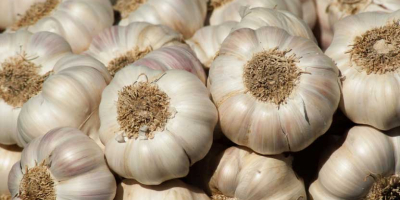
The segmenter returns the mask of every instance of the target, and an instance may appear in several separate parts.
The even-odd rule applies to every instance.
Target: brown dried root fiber
[[[211,0],[210,4],[212,8],[213,7],[215,9],[220,7],[224,5],[233,1],[234,0]]]
[[[36,65],[28,59],[26,57],[26,53],[22,53],[21,55],[17,55],[9,58],[4,61],[1,65],[0,70],[0,98],[4,100],[8,104],[14,107],[20,107],[27,101],[32,97],[38,94],[42,89],[43,84],[46,79],[51,75],[52,71],[49,72],[44,75],[39,75],[40,66]]]
[[[44,17],[50,14],[57,6],[60,2],[59,0],[47,0],[44,2],[39,2],[32,5],[25,13],[11,28],[11,29],[15,31],[22,27],[24,27],[29,26],[34,24]]]
[[[122,18],[128,18],[130,13],[136,10],[140,5],[145,3],[148,0],[118,0],[114,8],[116,11],[120,12]]]
[[[284,103],[293,90],[302,72],[297,68],[296,63],[299,61],[294,54],[290,56],[285,55],[291,51],[289,50],[281,51],[276,48],[270,50],[261,52],[254,54],[252,59],[247,63],[244,69],[244,83],[250,93],[260,101],[275,103],[277,105]]]
[[[396,175],[389,177],[384,177],[379,179],[374,183],[367,196],[361,200],[399,200],[400,198],[400,177]]]
[[[10,195],[8,195],[2,194],[4,195],[0,195],[0,200],[11,200],[12,199]]]
[[[214,195],[210,198],[213,200],[237,200],[237,198],[228,197],[224,195],[218,194],[216,195]]]
[[[137,60],[141,59],[142,58],[154,49],[150,48],[152,47],[148,47],[143,50],[139,50],[139,49],[137,46],[135,49],[128,51],[124,54],[110,61],[107,67],[109,72],[113,76],[121,69],[128,65],[133,63]]]
[[[397,70],[400,66],[400,27],[399,22],[394,22],[384,26],[370,30],[361,35],[356,37],[352,46],[351,50],[347,52],[351,54],[351,61],[361,68],[369,74],[384,74],[388,72],[392,72]]]
[[[364,7],[368,5],[369,4],[371,0],[337,0],[327,6],[329,7],[327,9],[328,11],[330,7],[338,7],[339,11],[343,12],[347,14],[352,15],[359,13],[360,11],[364,9]]]
[[[166,93],[160,90],[157,84],[145,82],[137,82],[131,85],[126,86],[118,93],[117,110],[118,115],[117,119],[121,127],[121,128],[129,139],[133,138],[137,139],[139,135],[139,131],[141,127],[147,126],[148,130],[145,134],[146,138],[151,139],[154,137],[152,132],[163,129],[168,119],[171,115],[169,111],[169,101],[170,99]]]
[[[42,163],[30,169],[26,166],[24,174],[20,184],[19,190],[18,197],[23,200],[55,200],[56,198],[55,188],[55,184],[53,179],[51,175],[45,162]]]

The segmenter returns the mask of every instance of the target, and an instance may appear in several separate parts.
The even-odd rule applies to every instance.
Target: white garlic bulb
[[[18,31],[15,33],[5,33],[0,35],[0,111],[0,144],[16,144],[18,140],[17,133],[17,121],[22,105],[41,90],[43,82],[47,77],[53,68],[55,63],[63,57],[72,53],[71,47],[63,38],[55,34],[44,32],[32,34],[26,31]]]
[[[121,13],[122,19],[119,23],[119,25],[125,26],[132,22],[146,22],[154,24],[160,24],[165,25],[181,33],[186,38],[190,38],[198,29],[202,27],[206,16],[207,8],[207,0],[118,0],[115,7]]]
[[[242,147],[231,147],[223,151],[221,151],[213,146],[210,152],[205,159],[198,164],[193,170],[200,170],[192,172],[197,174],[197,180],[211,196],[213,200],[223,200],[227,199],[238,200],[292,200],[307,199],[304,183],[295,173],[292,168],[292,157],[286,157],[282,155],[270,156],[264,156],[257,154],[246,148]],[[214,150],[219,153],[215,155],[211,155]]]
[[[314,28],[317,22],[317,12],[315,0],[300,0],[302,7],[302,14],[301,18],[308,24],[310,28]]]
[[[31,5],[37,2],[39,2],[39,0],[3,0],[1,1],[0,2],[0,30],[6,29],[7,27],[12,25],[16,22],[17,18],[17,17],[22,15],[29,9]]]
[[[171,180],[155,186],[146,186],[139,183],[134,180],[125,179],[118,187],[117,194],[115,200],[177,200],[210,200],[210,198],[202,191],[196,188],[186,184],[179,179]]]
[[[43,84],[43,88],[39,94],[31,98],[24,104],[18,117],[18,135],[23,145],[29,142],[35,138],[44,134],[53,128],[69,126],[70,127],[81,128],[93,125],[87,123],[94,123],[93,126],[96,126],[96,121],[89,120],[98,109],[103,91],[111,79],[111,78],[104,65],[95,59],[88,56],[78,55],[66,55],[55,64],[51,74]]]
[[[319,19],[320,29],[322,41],[321,42],[322,47],[325,49],[329,46],[332,40],[333,36],[333,28],[336,22],[346,17],[346,16],[353,15],[358,13],[375,11],[382,12],[392,12],[400,9],[400,1],[396,0],[316,0],[317,10]]]
[[[400,42],[398,33],[400,16],[400,10],[391,14],[372,12],[350,16],[338,22],[335,26],[334,38],[331,45],[326,51],[326,55],[330,56],[336,63],[342,74],[344,76],[342,84],[342,101],[340,107],[349,119],[358,124],[367,124],[382,130],[388,130],[400,125],[400,104],[398,98],[400,94],[398,87],[400,83],[399,77],[399,61],[398,54],[400,48],[397,44]]]
[[[398,199],[400,196],[398,192],[399,190],[400,171],[398,162],[400,158],[399,152],[400,146],[400,129],[394,129],[388,132],[383,133],[371,127],[365,126],[356,126],[350,129],[342,146],[334,152],[324,164],[319,172],[318,178],[311,186],[309,191],[314,200],[350,200],[359,199],[366,200],[389,199]]]
[[[21,154],[22,149],[14,145],[12,146],[1,145],[0,143],[0,178],[1,176],[0,183],[0,200],[6,200],[11,199],[11,195],[8,189],[8,176],[11,169],[14,164],[20,160]]]
[[[338,80],[339,72],[330,58],[324,55],[317,45],[310,40],[301,37],[291,36],[284,30],[273,27],[264,27],[256,30],[245,28],[234,31],[224,41],[218,56],[213,63],[209,75],[210,90],[214,101],[219,111],[220,122],[223,133],[232,141],[240,145],[246,146],[261,154],[277,154],[288,151],[300,151],[309,145],[317,138],[326,132],[332,121],[332,117],[339,103],[340,97],[340,90]]]
[[[187,176],[190,166],[204,157],[210,149],[213,138],[213,131],[218,119],[217,111],[209,96],[209,92],[203,83],[195,76],[185,70],[168,70],[164,72],[150,69],[146,67],[130,65],[120,70],[103,92],[100,107],[100,117],[101,121],[100,134],[100,139],[106,147],[105,153],[110,168],[122,177],[134,179],[143,184],[150,185],[157,185],[167,180]]]
[[[47,31],[55,33],[60,35],[68,41],[75,53],[80,53],[86,50],[89,46],[93,36],[97,34],[104,29],[112,25],[114,18],[111,2],[108,0],[35,0],[25,12],[21,14],[18,11],[13,18],[16,18],[14,23],[8,29],[8,31],[15,31],[19,29],[27,30],[34,33],[38,32]],[[26,2],[10,0],[3,0],[6,1],[14,1],[14,3],[8,5],[11,7],[18,7]]]
[[[94,38],[92,43],[88,50],[84,54],[94,57],[103,63],[108,69],[111,75],[114,76],[119,70],[128,65],[133,63],[137,60],[144,57],[149,53],[162,47],[177,45],[181,45],[181,48],[177,47],[168,50],[163,54],[169,54],[171,58],[166,58],[169,56],[160,57],[160,59],[168,59],[159,61],[166,62],[166,61],[173,62],[178,59],[184,59],[186,62],[181,64],[190,64],[185,68],[192,68],[193,72],[203,80],[205,79],[205,74],[201,67],[198,60],[191,55],[192,54],[189,49],[183,49],[183,40],[182,35],[164,25],[155,25],[143,22],[135,22],[125,26],[115,26],[105,30]],[[174,64],[166,64],[172,68],[178,65]],[[158,53],[153,55],[157,58],[163,53]],[[180,52],[172,51],[174,49]],[[163,67],[165,71],[167,68]]]
[[[14,199],[49,199],[100,200],[112,200],[116,193],[116,182],[114,177],[108,168],[102,151],[94,141],[77,129],[67,127],[54,129],[42,136],[35,139],[23,150],[21,160],[14,165],[9,175],[8,187]]]

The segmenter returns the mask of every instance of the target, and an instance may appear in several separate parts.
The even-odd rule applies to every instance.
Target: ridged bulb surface
[[[22,149],[21,149],[15,145],[9,146],[0,144],[0,177],[2,177],[0,181],[0,199],[8,197],[11,195],[8,189],[8,178],[7,178],[12,167],[15,163],[19,161],[21,157],[21,153]]]
[[[77,129],[65,127],[54,129],[34,140],[23,150],[21,160],[14,165],[8,177],[9,182],[8,187],[14,199],[34,199],[40,197],[44,199],[64,199],[87,200],[112,200],[116,193],[117,186],[114,176],[107,166],[103,152],[93,140]],[[31,184],[41,185],[39,187]]]
[[[289,151],[295,152],[304,149],[320,136],[326,132],[332,121],[332,117],[338,106],[340,99],[339,72],[331,59],[325,55],[313,41],[301,37],[291,36],[284,30],[273,27],[264,27],[256,30],[245,28],[234,31],[224,41],[218,56],[213,63],[209,75],[209,87],[214,101],[218,109],[222,131],[229,139],[237,144],[248,147],[261,154],[278,154]]]
[[[343,76],[342,83],[342,100],[340,106],[343,111],[349,119],[358,124],[367,124],[382,130],[388,130],[400,125],[400,106],[399,97],[400,93],[398,89],[400,84],[398,64],[399,60],[397,54],[400,49],[395,43],[400,40],[397,31],[399,26],[400,12],[396,12],[389,14],[373,12],[350,16],[336,23],[334,37],[331,46],[324,52],[335,61]]]
[[[320,169],[317,180],[313,182],[309,190],[311,195],[314,200],[338,200],[371,199],[366,197],[375,183],[381,178],[399,174],[400,170],[399,160],[400,158],[399,152],[400,144],[400,129],[397,128],[387,132],[381,132],[371,127],[365,126],[355,126],[348,131],[343,145],[334,152]]]
[[[150,185],[157,185],[167,180],[187,176],[190,166],[204,157],[211,147],[214,129],[218,119],[217,111],[210,98],[209,92],[203,83],[195,75],[183,70],[169,70],[165,71],[153,70],[144,66],[138,66],[130,65],[119,71],[103,93],[100,108],[101,125],[100,130],[100,139],[106,147],[105,153],[109,165],[116,173],[125,178],[134,179],[143,184]]]

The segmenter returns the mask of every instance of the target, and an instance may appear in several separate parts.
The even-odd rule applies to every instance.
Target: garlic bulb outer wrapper
[[[187,39],[191,37],[195,32],[203,26],[206,15],[207,9],[207,0],[148,0],[141,4],[137,9],[130,13],[128,17],[123,19],[119,23],[120,26],[125,26],[133,22],[146,22],[154,24],[160,24],[165,25],[179,32]]]
[[[111,77],[103,64],[91,57],[80,55],[66,55],[54,65],[53,73],[43,84],[42,92],[25,103],[22,108],[18,118],[18,135],[21,141],[24,146],[35,138],[45,134],[45,133],[54,128],[68,126],[76,128],[83,128],[93,115],[97,110],[100,103],[102,91],[110,81]]]
[[[10,194],[9,190],[8,189],[8,178],[7,178],[11,169],[14,164],[20,160],[21,154],[22,149],[21,149],[15,145],[11,146],[1,145],[0,143],[0,178],[1,176],[0,185],[0,200],[2,195],[5,196],[9,196]]]
[[[400,51],[400,47],[390,44],[395,44],[399,41],[397,31],[399,26],[400,12],[396,12],[389,14],[374,12],[369,12],[350,16],[338,22],[335,26],[335,34],[331,46],[326,50],[326,54],[336,62],[344,78],[342,82],[342,100],[340,106],[342,110],[350,120],[358,124],[367,124],[382,130],[388,130],[400,125],[400,105],[398,97],[400,94],[398,90],[400,83],[398,79],[399,73],[398,64],[399,60],[396,52]]]
[[[134,180],[125,179],[118,187],[117,194],[115,200],[161,200],[159,199],[168,200],[210,200],[210,198],[202,191],[185,183],[178,179],[171,180],[155,186],[149,186],[143,185],[139,183]]]
[[[307,147],[317,138],[326,132],[332,121],[332,117],[339,103],[340,97],[339,78],[339,72],[330,58],[324,55],[317,45],[310,40],[301,37],[291,36],[284,30],[273,27],[264,27],[256,30],[244,28],[234,31],[224,41],[218,56],[213,63],[209,75],[210,90],[214,101],[219,111],[220,122],[223,133],[233,142],[248,147],[261,154],[277,154],[288,151],[299,151]],[[284,65],[274,62],[279,58]]]
[[[38,92],[36,86],[40,89],[42,84],[39,82],[34,82],[33,78],[38,79],[52,71],[55,63],[63,57],[72,53],[70,45],[61,37],[55,34],[46,32],[37,33],[33,34],[22,30],[15,33],[5,33],[0,35],[0,82],[2,90],[0,94],[0,144],[7,144],[5,145],[15,144],[19,141],[17,131],[17,120],[22,106],[28,99],[28,97],[34,95]],[[7,73],[15,74],[14,78],[8,76]],[[19,63],[24,63],[24,65],[16,65]],[[29,85],[24,84],[30,80]],[[22,142],[18,144],[22,147]]]
[[[105,154],[110,168],[122,177],[134,179],[143,184],[150,185],[157,185],[167,180],[187,176],[190,166],[204,157],[211,147],[213,136],[213,131],[218,119],[217,111],[209,96],[208,90],[200,80],[189,72],[181,70],[168,70],[164,72],[150,69],[144,66],[136,66],[130,65],[120,70],[103,92],[100,108],[100,118],[101,122],[100,133],[100,139],[106,147]]]
[[[44,3],[55,2],[55,7],[47,14],[41,17],[38,17],[38,21],[33,24],[27,23],[21,23],[21,25],[15,25],[6,29],[9,31],[14,31],[18,29],[23,29],[34,33],[38,32],[47,31],[60,35],[68,41],[75,53],[80,53],[86,50],[89,46],[93,36],[94,36],[104,29],[112,25],[114,18],[111,2],[108,0],[46,0]],[[32,14],[27,21],[35,19]],[[44,1],[36,1],[40,3]],[[23,18],[25,14],[20,17]]]
[[[315,26],[317,22],[317,11],[316,4],[314,0],[300,0],[302,7],[302,17],[301,17],[308,25],[312,30]]]
[[[102,151],[94,141],[80,131],[74,128],[65,127],[54,129],[30,142],[27,147],[23,150],[21,160],[14,165],[9,175],[9,181],[8,186],[13,197],[17,197],[19,199],[30,198],[34,199],[40,193],[44,199],[69,199],[84,200],[88,199],[105,200],[112,200],[116,193],[116,182],[114,177],[108,168]],[[41,183],[40,187],[28,186],[36,183]]]

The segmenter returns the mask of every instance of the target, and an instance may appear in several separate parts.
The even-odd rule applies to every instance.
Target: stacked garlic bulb
[[[392,12],[400,9],[400,2],[396,0],[334,0],[317,0],[316,2],[321,34],[321,44],[324,49],[328,48],[332,40],[333,36],[333,28],[336,22],[346,17],[346,16],[353,15],[358,13],[375,11],[382,12]]]
[[[204,160],[200,162],[194,167],[193,176],[190,176],[190,181],[196,181],[196,183],[201,185],[208,194],[211,195],[213,200],[223,200],[227,199],[238,200],[289,200],[307,199],[305,188],[303,181],[297,177],[291,166],[293,157],[286,157],[282,155],[270,156],[263,156],[255,153],[247,148],[239,147],[231,147],[223,151],[222,147],[214,146]]]
[[[118,0],[115,7],[120,12],[123,19],[120,21],[119,25],[125,26],[132,22],[146,22],[154,24],[160,24],[165,25],[181,33],[186,38],[190,38],[198,29],[202,27],[206,16],[207,6],[207,0]]]
[[[7,178],[11,169],[14,164],[20,160],[21,154],[21,149],[15,145],[13,146],[0,145],[0,176],[1,177],[0,184],[0,199],[3,200],[11,199],[11,197],[8,188],[8,178]]]
[[[330,47],[326,50],[326,54],[334,60],[341,71],[343,77],[342,86],[342,101],[340,106],[343,112],[354,122],[360,124],[367,124],[382,130],[388,130],[400,125],[400,108],[399,97],[400,93],[398,88],[400,83],[399,76],[399,64],[400,60],[398,56],[400,49],[398,45],[400,41],[398,32],[400,16],[400,10],[391,14],[372,12],[350,16],[336,23],[334,38]]]
[[[365,200],[388,199],[397,199],[400,197],[399,192],[399,169],[400,129],[394,129],[388,132],[383,133],[371,127],[363,126],[357,126],[350,129],[346,137],[344,144],[332,154],[319,171],[318,179],[310,186],[310,194],[314,200],[346,200],[361,199]]]
[[[150,185],[157,185],[167,180],[187,176],[190,166],[204,157],[211,147],[213,136],[213,131],[218,119],[217,111],[209,96],[209,92],[203,83],[194,75],[184,70],[169,70],[165,71],[153,70],[144,66],[138,66],[130,65],[120,70],[103,92],[100,107],[100,118],[101,122],[100,133],[100,138],[106,148],[105,153],[110,168],[122,177],[134,179],[143,184]]]
[[[112,200],[116,193],[116,182],[114,177],[108,168],[102,151],[94,141],[78,130],[73,128],[58,128],[50,131],[43,136],[39,137],[34,140],[23,150],[21,160],[14,165],[9,175],[8,187],[12,196],[16,199],[65,199],[84,200],[88,199],[97,200]]]
[[[149,186],[143,185],[133,180],[126,179],[118,186],[117,195],[115,200],[173,200],[210,200],[210,198],[202,191],[196,188],[186,184],[178,179],[173,180],[165,182],[159,185],[153,186]]]
[[[240,145],[246,146],[261,154],[277,154],[288,151],[299,151],[307,147],[317,138],[326,132],[332,121],[332,117],[339,103],[340,97],[340,91],[338,79],[339,73],[331,59],[327,57],[323,53],[313,41],[300,37],[290,35],[284,30],[273,27],[265,27],[255,30],[245,28],[234,31],[224,41],[218,56],[213,63],[209,75],[209,79],[211,94],[219,112],[221,129],[230,140]]]
[[[90,44],[92,37],[104,29],[112,25],[114,18],[111,4],[109,0],[37,0],[34,2],[27,3],[24,1],[4,0],[3,3],[7,2],[9,9],[13,10],[12,17],[13,25],[7,27],[9,31],[15,31],[19,29],[24,29],[34,33],[36,32],[47,31],[59,34],[67,40],[75,53],[80,53],[87,49]],[[25,4],[30,4],[30,6],[27,10]],[[6,13],[11,14],[8,10]]]

